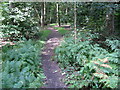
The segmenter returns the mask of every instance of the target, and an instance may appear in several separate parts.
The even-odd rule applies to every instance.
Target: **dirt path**
[[[53,55],[54,55],[54,48],[59,45],[60,41],[62,37],[57,31],[52,28],[47,28],[53,32],[49,35],[47,42],[46,40],[45,48],[42,53],[42,63],[44,71],[44,73],[46,76],[46,87],[44,88],[64,88],[67,86],[60,80],[63,78],[64,78],[61,73],[61,69],[59,68],[57,63],[55,62],[57,61],[53,61],[51,60]]]

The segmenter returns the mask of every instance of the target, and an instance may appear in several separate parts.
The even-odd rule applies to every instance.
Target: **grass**
[[[59,27],[54,27],[55,28],[53,29],[60,30],[65,28]]]
[[[66,30],[60,29],[62,30],[58,30],[58,32],[62,35],[64,35],[69,32]]]
[[[58,30],[58,32],[62,35],[66,35],[64,34],[68,33],[68,30],[64,29],[66,28],[60,27],[54,27],[54,29]]]
[[[54,26],[58,24],[56,23],[52,23],[54,24],[50,24],[49,26]]]
[[[50,30],[43,30],[39,32],[40,37],[41,38],[39,39],[46,40],[49,35],[51,32]]]

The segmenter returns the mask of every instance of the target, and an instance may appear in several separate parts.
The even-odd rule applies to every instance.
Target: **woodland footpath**
[[[101,89],[105,88],[110,89],[115,89],[119,87],[119,77],[120,45],[120,7],[119,2],[103,2],[100,3],[96,2],[16,2],[0,2],[0,35],[0,79],[0,85],[2,85],[2,88],[73,88],[92,89],[94,88]]]

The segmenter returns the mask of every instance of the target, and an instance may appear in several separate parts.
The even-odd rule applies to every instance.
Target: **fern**
[[[43,70],[38,66],[42,65],[38,63],[41,63],[38,56],[39,54],[39,49],[41,49],[42,45],[42,44],[37,41],[36,44],[32,41],[30,40],[25,42],[24,42],[16,44],[17,45],[12,46],[8,45],[4,46],[2,50],[3,52],[2,63],[3,61],[2,66],[3,66],[2,69],[2,76],[3,74],[2,81],[3,81],[2,84],[3,88],[29,88],[27,87],[33,88],[37,88],[43,86],[43,80],[45,77],[43,74]]]
[[[71,86],[69,87],[73,87],[82,88],[85,86],[85,87],[98,88],[117,88],[117,86],[118,80],[116,79],[118,76],[118,67],[119,63],[118,62],[120,58],[119,53],[118,46],[119,48],[118,40],[106,40],[105,43],[110,46],[112,51],[109,52],[107,49],[103,48],[98,44],[93,44],[94,41],[91,40],[98,37],[97,33],[96,35],[88,33],[88,34],[83,33],[79,33],[79,37],[76,41],[78,42],[75,45],[74,42],[74,38],[70,37],[66,37],[64,42],[58,47],[57,47],[55,51],[57,60],[60,64],[60,66],[66,70],[63,70],[67,73],[67,77],[66,84],[70,84]],[[114,80],[113,85],[112,84],[113,79]],[[73,67],[72,69],[69,67]],[[112,46],[114,45],[115,47]],[[72,73],[74,74],[71,74]]]

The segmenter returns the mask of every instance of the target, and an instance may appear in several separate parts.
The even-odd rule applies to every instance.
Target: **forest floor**
[[[43,49],[42,53],[41,57],[42,55],[42,62],[44,73],[46,77],[46,86],[43,88],[64,88],[67,86],[61,81],[63,80],[60,80],[65,78],[62,74],[61,70],[58,65],[56,61],[57,60],[52,60],[54,55],[54,51],[55,47],[59,45],[63,38],[62,37],[57,30],[54,30],[54,28],[50,27],[47,29],[51,30],[51,34],[49,35],[45,45],[44,51]]]

